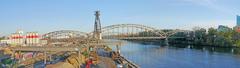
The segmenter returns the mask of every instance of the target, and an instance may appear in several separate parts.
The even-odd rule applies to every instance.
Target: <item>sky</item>
[[[101,14],[100,16],[102,27],[111,25],[116,24],[141,24],[152,27],[160,29],[191,29],[196,26],[206,28],[212,27],[216,27],[219,25],[225,25],[231,27],[236,26],[236,15],[240,14],[240,0],[0,0],[0,36],[7,35],[13,33],[17,30],[22,30],[25,32],[38,32],[41,34],[47,33],[52,31],[63,30],[76,30],[84,32],[90,32],[93,30],[94,20],[94,11],[99,10]]]

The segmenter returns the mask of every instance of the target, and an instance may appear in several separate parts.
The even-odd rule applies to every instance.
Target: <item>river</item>
[[[137,64],[142,68],[240,68],[240,54],[235,52],[238,50],[240,49],[224,48],[218,48],[202,47],[184,46],[185,47],[174,46],[168,45],[170,46],[153,45],[147,44],[142,44],[138,43],[130,42],[125,41],[124,45],[122,46],[121,47],[121,54],[128,59]],[[114,46],[113,49],[115,49]]]

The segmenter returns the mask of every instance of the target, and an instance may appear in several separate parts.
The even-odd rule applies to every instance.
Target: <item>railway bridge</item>
[[[168,43],[168,38],[185,38],[183,37],[170,37],[173,35],[180,32],[189,32],[185,30],[175,29],[167,30],[166,32],[166,29],[159,29],[152,27],[144,25],[138,24],[118,24],[102,27],[101,26],[100,19],[99,15],[100,17],[99,11],[96,11],[95,18],[94,30],[90,32],[84,32],[73,30],[62,30],[50,32],[42,35],[42,39],[46,39],[48,42],[48,44],[47,45],[37,46],[33,46],[15,47],[11,48],[15,55],[15,52],[40,52],[44,53],[44,57],[39,57],[43,60],[45,64],[47,60],[47,56],[50,56],[52,54],[48,55],[47,54],[47,52],[77,52],[79,55],[81,52],[82,48],[87,47],[85,48],[89,48],[89,46],[96,46],[100,48],[102,47],[100,46],[108,45],[121,45],[121,43],[117,42],[106,42],[105,40],[113,39],[124,40],[137,40],[142,39],[146,40],[153,39],[165,39],[167,45]],[[137,67],[134,63],[130,63],[128,59],[121,59],[121,61],[125,61],[128,62],[133,66]],[[51,45],[56,45],[54,44],[60,44],[64,46],[48,46]],[[117,52],[120,53],[119,50],[118,46],[117,47]],[[26,62],[30,61],[31,62],[33,61],[28,60]],[[37,60],[35,59],[30,59],[33,60]],[[123,58],[125,57],[120,56]],[[36,57],[34,58],[39,58],[37,57]]]

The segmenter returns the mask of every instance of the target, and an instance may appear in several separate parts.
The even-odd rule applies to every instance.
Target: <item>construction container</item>
[[[32,58],[33,54],[34,53],[29,52],[31,53],[27,53],[23,54],[23,58],[24,57],[29,59],[30,58]]]

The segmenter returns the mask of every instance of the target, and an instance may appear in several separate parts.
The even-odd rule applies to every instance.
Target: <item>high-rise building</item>
[[[231,31],[231,28],[228,27],[223,25],[219,25],[217,31],[220,32],[226,32]]]
[[[237,26],[240,26],[240,16],[238,14],[237,17]]]

